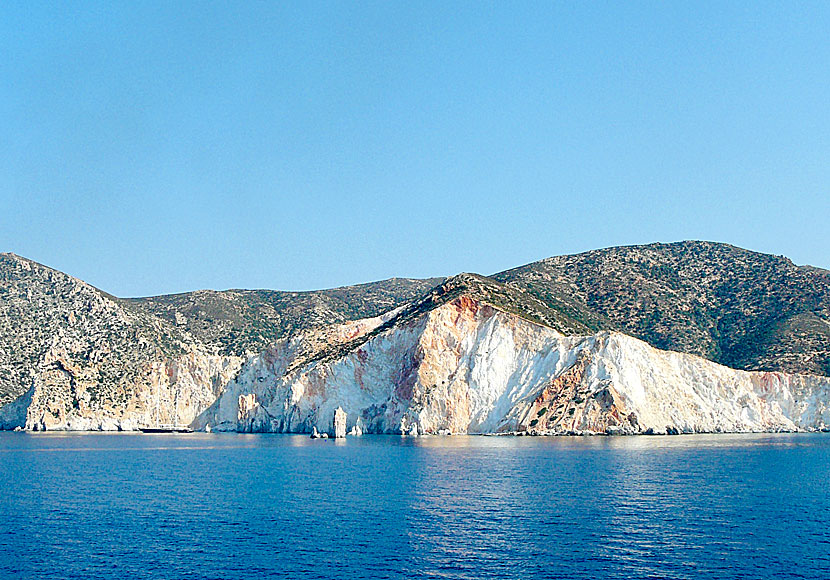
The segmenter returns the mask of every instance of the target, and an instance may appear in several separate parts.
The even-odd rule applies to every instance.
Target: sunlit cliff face
[[[289,361],[280,359],[277,349],[250,360],[212,408],[196,424],[231,430],[292,432],[329,431],[335,408],[341,407],[347,414],[347,428],[379,433],[617,433],[622,434],[799,430],[824,428],[830,421],[830,380],[822,377],[737,371],[692,355],[662,351],[623,334],[606,332],[584,337],[567,337],[469,297],[460,297],[404,324],[385,330],[336,360],[315,362],[283,374]]]
[[[466,273],[445,280],[414,301],[399,300],[398,307],[377,316],[343,323],[293,327],[283,338],[270,340],[267,347],[227,355],[196,340],[194,331],[210,334],[205,328],[171,324],[137,303],[116,299],[74,278],[22,258],[0,254],[0,331],[13,346],[0,351],[0,377],[7,388],[0,411],[0,429],[132,430],[147,427],[190,425],[198,429],[283,432],[334,432],[334,411],[339,408],[338,429],[350,432],[422,434],[475,433],[557,434],[562,433],[666,433],[824,429],[828,423],[828,377],[733,370],[693,355],[659,350],[625,334],[606,331],[594,333],[577,317],[551,307],[531,285],[525,291],[487,277]],[[198,292],[186,299],[193,308],[202,308]],[[530,269],[552,280],[560,279],[538,266]],[[223,311],[207,309],[201,314],[216,317]],[[317,309],[313,320],[326,319]],[[157,299],[172,308],[169,297]]]

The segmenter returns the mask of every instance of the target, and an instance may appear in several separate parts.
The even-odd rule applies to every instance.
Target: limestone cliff
[[[0,403],[15,401],[0,409],[0,428],[98,430],[130,429],[170,424],[186,425],[213,402],[244,361],[243,357],[221,356],[210,352],[190,335],[149,314],[124,306],[120,301],[80,280],[12,254],[0,254]]]
[[[94,377],[94,372],[87,368],[71,367],[59,362],[46,368],[35,376],[34,384],[24,396],[0,410],[0,429],[23,428],[29,430],[79,430],[128,431],[146,427],[188,426],[201,413],[213,403],[241,366],[243,358],[190,353],[171,359],[164,359],[149,363],[132,382],[114,385],[109,389],[107,399],[93,394],[100,388]]]
[[[617,434],[817,430],[830,425],[830,378],[802,375],[737,371],[693,355],[661,351],[626,335],[607,331],[588,336],[567,336],[464,294],[415,317],[404,318],[376,333],[364,334],[364,341],[336,358],[319,358],[297,368],[290,343],[279,345],[248,361],[214,406],[201,416],[196,424],[222,430],[293,432],[329,431],[336,408],[346,412],[346,428],[372,433],[613,433]]]
[[[122,430],[173,425],[247,432],[396,433],[411,434],[454,433],[671,433],[735,431],[824,430],[830,423],[830,378],[821,375],[828,346],[827,303],[830,287],[826,273],[746,253],[733,273],[726,273],[733,252],[718,245],[688,244],[609,251],[537,264],[495,278],[466,274],[439,281],[394,280],[315,293],[269,293],[265,291],[204,292],[143,300],[120,300],[68,275],[11,254],[0,254],[0,429],[61,430]],[[785,368],[804,369],[816,375],[731,369],[691,353],[697,331],[713,332],[719,330],[704,351],[738,353],[757,334],[755,350],[768,360],[787,360]],[[634,329],[662,329],[660,316],[671,319],[665,329],[684,353],[661,350],[619,331],[629,312]],[[683,283],[664,284],[660,277],[677,265]],[[711,260],[677,258],[704,248]],[[689,289],[700,270],[702,289],[698,297]],[[734,329],[738,343],[723,335],[724,329]],[[432,289],[412,299],[426,285]]]
[[[186,426],[214,402],[250,354],[245,351],[263,339],[259,334],[256,339],[236,338],[232,349],[222,347],[227,325],[234,333],[238,328],[224,321],[212,335],[198,325],[176,323],[187,318],[182,314],[168,321],[165,310],[156,312],[142,301],[118,299],[74,277],[13,254],[0,254],[0,429],[63,430],[130,430],[143,427]],[[376,324],[373,318],[361,320],[345,330],[321,324],[322,319],[350,317],[351,312],[383,311],[418,293],[421,286],[432,287],[433,281],[393,280],[317,293],[298,293],[297,304],[272,322],[273,327],[292,336],[291,325],[300,323],[303,341],[295,341],[298,361],[335,341],[352,339],[362,328]],[[186,315],[203,323],[222,313],[203,302],[189,300]],[[252,318],[246,310],[239,316],[258,329],[267,326],[268,312]],[[238,293],[217,293],[224,302],[236,304]],[[164,299],[176,297],[160,297],[156,302],[167,304]],[[261,303],[250,307],[267,310]],[[360,300],[361,294],[376,301]]]

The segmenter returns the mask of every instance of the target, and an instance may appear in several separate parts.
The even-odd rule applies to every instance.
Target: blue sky
[[[723,241],[830,269],[830,4],[785,2],[455,3],[399,2],[55,3],[14,2],[0,5],[0,247],[63,270],[117,295],[135,296],[211,288],[316,289],[398,276],[425,277],[472,271],[488,274],[553,255],[610,246],[688,239]]]

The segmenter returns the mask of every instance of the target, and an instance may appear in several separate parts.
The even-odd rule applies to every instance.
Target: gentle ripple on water
[[[599,438],[525,438],[493,437],[409,438],[370,436],[339,441],[313,441],[303,436],[261,435],[4,434],[0,434],[0,465],[6,486],[0,502],[0,578],[86,578],[93,579],[404,578],[677,578],[830,578],[830,498],[830,436],[818,434]]]

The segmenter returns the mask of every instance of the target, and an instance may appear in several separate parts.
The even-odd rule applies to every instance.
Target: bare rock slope
[[[297,304],[287,311],[253,307],[244,292],[208,293],[141,300],[120,300],[76,278],[13,254],[0,254],[0,428],[53,429],[134,429],[142,427],[188,425],[214,401],[245,360],[267,336],[290,334],[294,326],[309,329],[332,319],[350,319],[365,313],[382,312],[421,293],[421,287],[432,287],[432,281],[395,280],[316,293],[298,293]],[[239,318],[213,310],[204,295],[225,305],[233,315],[233,305],[241,301]],[[183,314],[159,306],[184,300]],[[315,349],[318,343],[309,336],[305,349]],[[215,327],[205,328],[211,316],[217,317]]]
[[[820,269],[794,266],[790,261],[706,241],[609,249],[549,259],[489,277],[466,273],[446,280],[397,279],[319,292],[207,291],[142,299],[118,299],[70,276],[12,254],[0,254],[0,429],[133,429],[178,424],[220,430],[298,432],[347,432],[418,433],[661,433],[827,429],[830,391],[830,274]]]
[[[540,434],[616,433],[620,434],[816,430],[830,424],[830,379],[823,377],[734,370],[693,355],[662,351],[621,333],[605,331],[589,336],[569,336],[483,301],[474,291],[452,296],[446,301],[432,301],[433,307],[414,315],[403,313],[363,334],[337,357],[317,357],[296,367],[292,342],[282,342],[250,360],[220,398],[196,423],[219,430],[281,432],[327,431],[337,408],[346,412],[346,429],[364,432],[414,434],[514,432]]]

